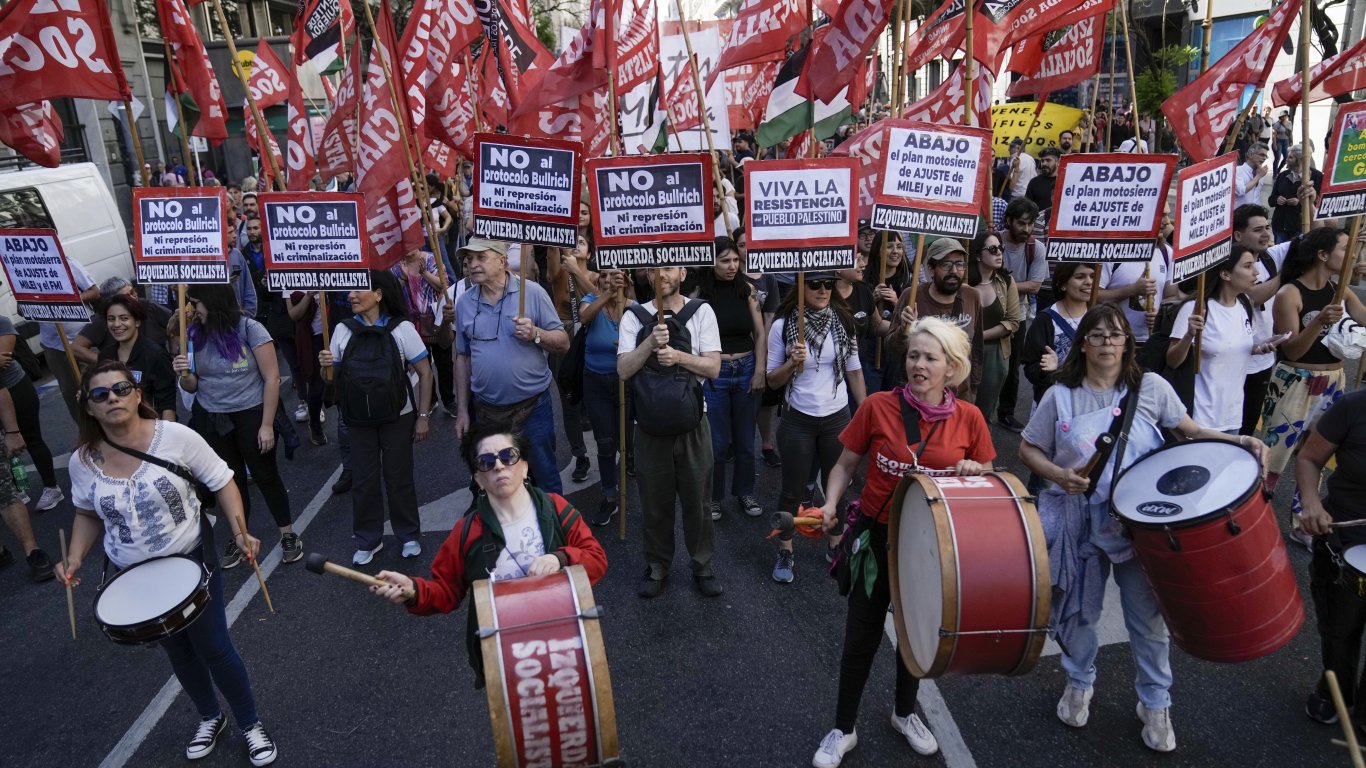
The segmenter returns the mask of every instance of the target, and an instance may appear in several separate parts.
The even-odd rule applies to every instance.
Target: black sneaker
[[[230,540],[225,548],[221,564],[224,569],[231,569],[239,565],[242,561],[243,555],[235,541],[235,537]]]
[[[642,598],[650,599],[658,597],[663,593],[665,586],[665,579],[657,579],[653,578],[650,569],[647,569],[638,591],[638,595]]]
[[[634,459],[632,458],[627,461],[627,475],[633,478],[637,476],[637,472]]]
[[[319,425],[310,427],[310,440],[314,446],[328,445],[328,439],[320,423]]]
[[[27,555],[26,559],[30,570],[30,578],[35,582],[44,582],[55,578],[54,565],[48,555],[41,549],[35,549]]]
[[[1306,715],[1313,721],[1323,724],[1334,724],[1338,722],[1339,718],[1334,704],[1329,698],[1321,696],[1318,691],[1314,691],[1307,697],[1305,708]]]
[[[712,500],[708,502],[708,509],[711,520],[716,521],[721,520],[722,514],[720,501]]]
[[[296,562],[302,558],[304,553],[300,537],[294,533],[285,533],[281,539],[281,545],[283,554],[282,559],[284,563],[291,563]]]
[[[576,482],[582,482],[586,480],[591,468],[591,464],[587,455],[576,457],[575,462],[575,467],[571,476],[571,479]]]
[[[1003,427],[1015,433],[1021,433],[1025,425],[1019,422],[1011,414],[1005,414],[998,417],[998,424]]]
[[[763,510],[762,506],[756,498],[752,496],[739,496],[738,501],[739,505],[746,515],[753,517],[758,517],[763,515]]]
[[[707,574],[695,574],[694,577],[695,584],[699,592],[705,597],[716,597],[722,595],[724,590],[717,580],[714,574],[709,573]]]
[[[243,734],[247,744],[248,755],[252,765],[258,768],[272,764],[279,755],[275,743],[259,721],[245,730]]]
[[[333,494],[337,495],[349,492],[352,487],[352,471],[349,469],[343,469],[337,481],[332,485],[331,490]]]
[[[6,547],[0,546],[0,568],[8,567],[15,562],[14,556]]]
[[[769,447],[762,449],[762,457],[765,464],[770,467],[777,468],[782,466],[782,461],[775,448]]]
[[[187,760],[197,760],[206,757],[212,753],[220,736],[224,731],[226,721],[224,715],[220,714],[213,718],[201,720],[192,739],[187,745],[185,755]]]
[[[600,527],[608,525],[619,510],[618,502],[614,499],[610,499],[604,498],[600,503],[597,514],[590,522],[593,526]]]

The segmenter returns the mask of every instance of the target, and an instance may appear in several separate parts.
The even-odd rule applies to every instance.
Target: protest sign
[[[1236,168],[1238,164],[1238,152],[1234,152],[1184,168],[1178,173],[1172,280],[1178,282],[1213,268],[1229,256],[1232,244]]]
[[[770,273],[844,269],[854,267],[857,232],[854,199],[858,189],[857,158],[828,157],[820,159],[746,162],[744,166],[747,202],[745,218],[747,239],[745,271]]]
[[[1175,155],[1139,155],[1123,153],[1064,155],[1058,170],[1049,229],[1050,234],[1046,256],[1050,260],[1090,262],[1146,261],[1151,258],[1177,159]]]
[[[268,289],[279,292],[330,290],[341,291],[370,290],[369,266],[365,245],[368,241],[361,195],[340,193],[261,193],[258,198],[262,217],[262,236]]]
[[[138,188],[133,190],[134,246],[133,252],[137,281],[144,284],[204,284],[229,282],[228,251],[228,235],[224,219],[227,202],[225,189],[221,188]]]
[[[1009,144],[1015,139],[1028,140],[1025,151],[1037,157],[1038,151],[1048,146],[1057,146],[1062,132],[1075,130],[1083,114],[1083,110],[1047,102],[1039,112],[1037,102],[1011,102],[991,106],[991,123],[993,134],[993,145],[995,156],[1003,158],[1009,156]]]
[[[875,190],[871,224],[875,229],[906,231],[928,235],[969,239],[976,236],[983,202],[987,197],[990,178],[991,130],[977,128],[940,125],[901,120],[886,121],[881,186]]]
[[[1366,214],[1366,103],[1355,103],[1342,107],[1338,113],[1328,153],[1329,162],[1322,186],[1317,218],[1343,217]]]
[[[90,313],[83,303],[55,230],[47,229],[0,229],[0,259],[21,315],[29,320],[83,323],[89,322]]]
[[[598,267],[607,269],[711,266],[714,262],[714,195],[710,154],[690,153],[649,156],[595,159],[588,162],[588,181]]]
[[[572,248],[576,246],[583,147],[582,143],[542,138],[532,139],[499,134],[480,133],[475,136],[476,169],[473,215],[476,236],[502,241]]]

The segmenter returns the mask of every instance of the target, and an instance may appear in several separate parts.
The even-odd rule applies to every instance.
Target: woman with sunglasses
[[[106,301],[104,312],[109,338],[98,352],[98,360],[116,360],[128,366],[146,399],[152,403],[160,418],[171,421],[177,420],[175,374],[172,368],[170,355],[163,346],[158,345],[143,337],[141,328],[147,317],[144,305],[128,295],[116,294]]]
[[[244,315],[231,286],[207,284],[188,286],[188,350],[172,359],[182,389],[195,395],[189,423],[232,468],[248,524],[251,519],[247,472],[261,493],[280,532],[284,563],[298,562],[303,556],[302,542],[293,529],[288,493],[276,464],[275,416],[280,403],[280,374],[275,342],[262,324]],[[222,563],[226,570],[237,566],[243,558],[236,541],[228,541]]]
[[[805,313],[799,323],[796,290],[783,299],[767,340],[767,372],[769,387],[786,389],[787,409],[778,428],[777,443],[783,462],[777,510],[796,514],[814,465],[819,467],[820,477],[826,484],[841,451],[839,436],[849,422],[851,396],[856,408],[863,402],[865,391],[853,320],[845,303],[834,291],[836,279],[831,273],[808,273],[805,277]],[[793,546],[791,537],[780,538],[772,578],[779,583],[790,583],[795,579]],[[804,335],[798,336],[799,326],[804,324]]]
[[[203,515],[195,485],[159,462],[145,460],[123,450],[137,451],[186,469],[213,492],[232,539],[249,558],[258,557],[261,542],[237,524],[244,507],[231,469],[195,429],[157,417],[134,382],[133,371],[117,360],[104,360],[86,369],[79,390],[79,436],[69,461],[74,518],[67,560],[55,568],[62,583],[79,584],[77,575],[90,548],[101,542],[107,565],[117,572],[158,556],[185,555],[208,567],[210,598],[201,617],[179,633],[161,641],[175,675],[201,717],[184,754],[189,761],[208,757],[227,725],[217,695],[225,698],[245,739],[253,766],[270,765],[278,756],[275,744],[262,725],[246,668],[228,633],[222,575],[212,543],[212,528]]]
[[[529,450],[524,437],[501,424],[477,421],[463,436],[461,451],[479,488],[475,503],[451,531],[433,561],[429,580],[386,570],[376,576],[388,586],[371,586],[371,592],[396,604],[404,604],[413,615],[451,613],[459,607],[474,580],[488,579],[498,581],[550,574],[577,563],[582,566],[592,585],[600,581],[607,567],[606,554],[574,506],[558,494],[544,492],[529,483],[528,463],[522,460]],[[466,644],[469,662],[474,672],[476,689],[482,689],[485,683],[476,612],[472,607],[467,611]]]
[[[1051,623],[1056,629],[1068,682],[1055,713],[1066,724],[1077,729],[1087,724],[1099,646],[1097,632],[1107,580],[1111,571],[1121,594],[1124,617],[1137,673],[1138,715],[1143,722],[1142,738],[1147,748],[1168,753],[1177,747],[1170,716],[1171,696],[1170,640],[1155,597],[1118,520],[1109,515],[1109,496],[1115,475],[1165,443],[1164,429],[1174,429],[1186,437],[1234,442],[1261,456],[1260,442],[1202,427],[1189,417],[1171,385],[1156,374],[1142,372],[1136,361],[1136,343],[1123,309],[1111,304],[1100,304],[1088,310],[1079,323],[1074,343],[1023,433],[1019,457],[1029,469],[1047,482],[1037,502],[1046,537],[1054,595]],[[1120,431],[1126,407],[1135,409],[1126,435],[1113,435],[1115,448],[1089,477],[1080,473],[1095,454],[1099,435]]]
[[[876,567],[871,583],[863,578],[868,569],[853,563],[838,687],[835,726],[823,739],[812,763],[817,768],[835,768],[857,743],[855,728],[862,694],[882,639],[890,598],[887,546],[890,498],[908,470],[947,475],[978,475],[991,470],[996,454],[985,418],[978,408],[955,397],[952,390],[970,376],[971,342],[961,328],[937,317],[927,317],[910,324],[903,364],[907,385],[867,397],[839,438],[841,454],[826,483],[826,500],[820,510],[827,530],[839,519],[839,501],[855,479],[860,463],[868,456],[867,472],[859,500],[858,531],[844,533],[867,545]],[[938,750],[937,740],[914,711],[919,683],[896,652],[895,700],[891,723],[917,754],[930,755]],[[918,415],[920,440],[907,435],[903,407]]]
[[[975,402],[983,413],[995,413],[998,398],[1005,381],[1011,355],[1012,338],[1023,322],[1023,312],[1014,279],[1004,267],[1003,248],[999,236],[990,232],[983,232],[970,243],[968,265],[968,284],[976,289],[981,305],[983,350],[982,356],[983,372],[976,395]]]
[[[341,422],[345,424],[354,484],[351,495],[353,518],[353,533],[358,545],[352,561],[355,566],[367,565],[383,546],[384,504],[380,485],[382,476],[393,534],[402,542],[401,557],[412,558],[421,555],[419,512],[414,480],[413,444],[427,439],[433,406],[433,376],[427,345],[407,317],[407,309],[398,278],[388,271],[371,270],[371,291],[350,291],[349,298],[354,317],[340,324],[331,338],[331,348],[318,353],[321,367],[339,366],[336,374]],[[385,328],[403,366],[391,372],[401,380],[385,379],[403,393],[401,411],[389,423],[360,423],[344,404],[353,401],[346,389],[361,386],[346,367],[346,350],[357,334],[374,327]]]

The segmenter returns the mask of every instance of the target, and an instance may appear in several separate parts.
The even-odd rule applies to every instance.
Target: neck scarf
[[[825,341],[833,334],[836,344],[834,360],[835,368],[835,391],[843,383],[846,372],[846,364],[850,351],[850,341],[846,328],[838,319],[833,309],[829,306],[817,311],[808,307],[805,312],[805,341],[808,351],[807,358],[814,372],[819,370],[819,358]],[[784,337],[784,344],[789,347],[797,341],[797,332],[796,309],[785,318]]]
[[[922,419],[928,422],[933,422],[946,420],[952,415],[956,408],[956,398],[952,390],[946,386],[944,393],[944,401],[938,405],[929,404],[915,396],[908,385],[892,390],[900,393],[907,403],[916,409]]]

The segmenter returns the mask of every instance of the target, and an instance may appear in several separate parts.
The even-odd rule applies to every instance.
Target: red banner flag
[[[318,171],[325,177],[333,177],[342,173],[355,171],[355,142],[359,93],[358,82],[360,66],[360,46],[353,46],[348,65],[344,70],[336,93],[333,100],[332,113],[324,129],[318,160]]]
[[[386,194],[401,180],[409,176],[408,167],[399,120],[407,117],[395,113],[382,62],[394,62],[393,53],[396,45],[392,20],[387,4],[382,3],[377,24],[379,34],[372,46],[361,103],[361,125],[357,159],[357,188],[366,196],[367,208],[371,207],[372,198]]]
[[[216,144],[227,138],[226,109],[218,82],[198,33],[182,0],[157,0],[157,8],[164,39],[171,47],[174,54],[173,67],[177,74],[173,79],[177,93],[190,93],[201,114],[190,134],[208,139]]]
[[[263,148],[258,133],[256,122],[248,107],[244,104],[245,124],[245,136],[248,147],[259,155],[260,177],[262,181],[262,189],[274,189],[275,168],[280,168],[282,164],[282,154],[276,138],[267,125],[267,146]],[[274,159],[272,164],[268,157]]]
[[[398,262],[410,250],[422,247],[426,241],[423,234],[421,209],[409,178],[402,178],[397,185],[375,197],[366,196],[366,226],[369,239],[371,267],[375,269],[388,269]]]
[[[690,65],[685,64],[673,87],[666,96],[665,102],[671,127],[674,132],[681,132],[696,129],[702,125],[702,118],[698,106],[698,97]]]
[[[1366,87],[1366,37],[1349,49],[1322,61],[1311,69],[1311,83],[1310,98],[1311,102],[1344,95]],[[1273,90],[1273,103],[1278,107],[1301,103],[1302,80],[1300,72],[1277,83]]]
[[[528,7],[515,0],[488,0],[477,6],[486,37],[486,47],[491,48],[496,57],[496,72],[506,93],[506,101],[515,111],[537,80],[555,60],[537,38],[533,30]]]
[[[850,83],[868,52],[873,46],[890,17],[893,0],[849,0],[841,4],[823,38],[815,43],[807,58],[802,76],[797,83],[797,93],[807,98],[813,97],[823,102],[830,102]],[[960,4],[963,0],[949,0]]]
[[[306,191],[316,173],[316,166],[314,158],[318,153],[314,144],[313,133],[299,80],[295,77],[291,79],[288,97],[288,128],[286,160],[286,169],[287,191]]]
[[[1091,17],[1072,25],[1064,35],[1044,52],[1037,67],[1023,78],[1013,82],[1007,92],[1009,98],[1029,94],[1044,94],[1065,89],[1092,77],[1099,71],[1102,50],[1104,43],[1104,20]]]
[[[1219,153],[1223,141],[1236,117],[1245,86],[1265,84],[1274,59],[1273,53],[1281,47],[1293,21],[1299,14],[1301,0],[1288,0],[1273,10],[1266,22],[1239,43],[1202,75],[1180,90],[1164,103],[1162,110],[1182,147],[1195,162],[1207,160]]]
[[[492,48],[486,45],[480,65],[479,90],[479,108],[484,117],[485,123],[490,130],[494,127],[504,127],[508,125],[510,104],[508,92],[500,75],[497,57]]]
[[[999,30],[1001,46],[1008,46],[1026,37],[1060,28],[1076,20],[1065,18],[1083,6],[1098,0],[983,0],[978,13],[985,17]],[[1104,0],[1104,4],[1112,4],[1113,0]]]
[[[476,131],[474,106],[471,96],[471,74],[461,60],[451,63],[432,85],[428,94],[432,107],[426,128],[428,138],[440,141],[465,158],[473,159],[473,137]]]
[[[654,77],[659,61],[659,38],[656,20],[655,3],[651,0],[641,0],[635,7],[634,16],[617,44],[615,72],[616,76],[615,88],[618,94],[624,94]]]
[[[871,60],[865,59],[861,66],[859,74],[851,81],[849,95],[849,102],[855,112],[861,109],[873,90],[879,69],[880,52],[875,50]]]
[[[289,97],[289,87],[285,84],[290,77],[289,72],[263,37],[258,44],[251,67],[249,82],[249,90],[257,107],[262,110],[285,102]]]
[[[790,42],[808,26],[804,4],[798,0],[745,0],[723,45],[721,57],[705,82],[705,90],[709,91],[719,75],[724,71],[740,65],[782,60]]]
[[[433,96],[432,85],[442,73],[448,71],[455,57],[472,43],[483,31],[473,4],[470,0],[418,0],[409,16],[399,48],[402,52],[400,63],[402,85],[399,92],[406,94],[408,107],[412,114],[412,122],[423,136],[427,135],[426,116],[429,98]]]
[[[965,88],[964,66],[960,63],[942,84],[920,100],[906,107],[901,116],[908,119],[941,124],[964,124]],[[986,128],[991,128],[991,109],[994,75],[986,66],[974,66],[973,100],[974,126]]]
[[[598,36],[591,22],[582,27],[576,36],[570,40],[561,54],[549,68],[534,88],[529,91],[514,113],[513,118],[519,118],[535,111],[546,105],[574,100],[579,96],[599,88],[605,88],[607,83],[607,70],[594,68],[593,60],[597,53],[593,48],[594,41]]]
[[[132,97],[122,67],[106,3],[102,0],[12,0],[0,9],[0,108],[9,108],[59,97],[74,97],[128,102]]]
[[[0,108],[0,142],[12,148],[30,160],[45,167],[54,168],[60,165],[61,156],[60,144],[63,138],[63,128],[60,118],[55,114],[49,101],[45,100],[37,103],[25,104],[10,108]]]

